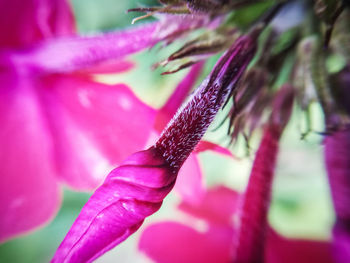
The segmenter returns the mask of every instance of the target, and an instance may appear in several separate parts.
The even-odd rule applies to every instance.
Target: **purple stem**
[[[248,36],[242,36],[234,44],[219,61],[214,68],[210,76],[207,77],[189,100],[189,102],[181,108],[170,122],[161,135],[155,146],[162,154],[172,168],[179,169],[202,137],[217,113],[222,106],[240,78],[254,55],[256,49],[255,40]]]

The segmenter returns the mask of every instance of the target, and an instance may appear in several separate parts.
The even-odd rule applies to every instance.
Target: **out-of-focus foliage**
[[[126,1],[118,0],[72,0],[71,2],[75,15],[79,31],[83,33],[93,32],[108,31],[112,30],[116,28],[123,28],[129,26],[133,18],[143,13],[126,13],[126,9],[127,10],[136,6],[150,5],[159,3],[155,0],[130,0]]]

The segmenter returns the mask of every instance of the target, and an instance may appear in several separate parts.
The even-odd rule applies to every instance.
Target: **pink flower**
[[[160,207],[164,198],[174,186],[178,171],[200,140],[214,118],[216,114],[226,100],[255,53],[255,40],[250,35],[239,38],[236,42],[219,61],[211,73],[203,82],[187,103],[177,113],[167,126],[155,144],[147,150],[133,154],[109,174],[102,186],[98,188],[84,207],[68,233],[56,252],[52,262],[90,262],[123,241],[140,227],[146,217],[156,212]]]
[[[148,139],[155,115],[155,110],[140,102],[125,84],[105,85],[94,81],[88,72],[125,71],[132,65],[127,62],[110,61],[153,45],[157,41],[153,36],[157,25],[152,23],[135,29],[101,35],[82,37],[75,35],[74,20],[67,2],[58,0],[50,1],[15,1],[3,1],[1,5],[0,44],[1,86],[0,97],[1,122],[0,143],[1,153],[0,158],[2,182],[0,188],[0,240],[2,241],[34,228],[50,219],[58,209],[60,201],[60,191],[59,182],[63,182],[76,189],[91,190],[98,186],[111,165],[119,163],[131,152],[143,147]],[[101,63],[108,60],[109,64]]]

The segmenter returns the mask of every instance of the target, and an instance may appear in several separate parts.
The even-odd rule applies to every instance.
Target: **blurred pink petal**
[[[238,193],[224,186],[217,186],[207,191],[204,196],[200,203],[194,204],[188,203],[187,200],[183,202],[179,205],[179,209],[194,216],[216,224],[222,224],[231,225],[231,217],[237,209],[237,200],[239,196]]]
[[[98,185],[112,166],[118,164],[132,152],[144,147],[151,131],[155,111],[140,101],[126,85],[120,84],[112,86],[94,82],[83,76],[65,75],[55,75],[44,79],[44,86],[40,91],[50,125],[56,145],[55,149],[57,165],[60,172],[59,176],[63,177],[66,182],[75,188],[92,189]]]
[[[71,35],[75,30],[75,25],[72,13],[69,5],[66,0],[13,0],[9,1],[0,1],[0,47],[15,48],[33,44],[41,40],[59,36],[64,36]]]
[[[228,263],[232,261],[232,244],[234,233],[232,217],[237,207],[237,192],[223,186],[218,186],[206,192],[200,203],[193,204],[185,201],[179,205],[179,209],[193,216],[206,221],[206,225],[197,230],[189,226],[174,222],[163,222],[153,224],[146,228],[142,234],[139,243],[139,249],[156,262],[165,263],[187,262],[185,263],[208,262]]]
[[[195,154],[191,154],[189,158],[185,162],[179,172],[178,178],[175,185],[174,189],[180,194],[181,198],[188,201],[188,202],[192,202],[196,203],[200,202],[203,197],[205,193],[205,187],[201,169],[198,158]]]
[[[153,37],[155,31],[159,23],[149,23],[142,26],[130,28],[131,29],[90,36],[75,36],[58,38],[39,43],[32,49],[23,51],[15,57],[17,63],[27,66],[39,71],[52,72],[68,72],[91,67],[96,64],[111,59],[120,59],[127,55],[140,51],[157,43],[161,39]]]
[[[185,200],[190,203],[199,203],[204,196],[206,189],[204,180],[203,176],[203,172],[200,166],[199,158],[198,157],[198,153],[209,150],[231,157],[233,156],[231,152],[227,149],[216,144],[206,141],[200,141],[196,148],[190,156],[186,161],[183,166],[180,170],[175,186],[175,190],[179,193],[183,200]]]
[[[130,61],[125,60],[113,59],[114,60],[109,60],[105,62],[99,63],[88,68],[85,68],[78,71],[79,73],[88,74],[110,74],[123,73],[127,72],[135,67],[135,63]]]
[[[140,101],[134,94],[129,87],[123,84],[109,85],[94,82],[83,76],[65,75],[60,76],[54,76],[46,80],[45,84],[53,95],[69,113],[71,117],[92,141],[96,142],[106,156],[114,163],[119,163],[128,156],[130,152],[134,152],[138,149],[143,148],[150,134],[154,120],[155,110]]]
[[[59,179],[73,188],[83,190],[90,190],[96,188],[104,178],[107,171],[108,173],[109,164],[101,153],[96,149],[96,145],[88,138],[86,133],[78,127],[76,122],[72,118],[69,113],[55,97],[55,94],[50,91],[44,89],[40,93],[43,106],[43,111],[46,115],[47,120],[55,147],[53,149],[55,160],[54,159],[57,172],[56,177],[57,175],[56,182]]]
[[[204,263],[211,263],[215,262],[220,263],[229,263],[231,260],[231,253],[232,229],[228,228],[220,228],[218,227],[209,229],[203,232],[194,229],[185,225],[174,222],[163,222],[161,223],[151,225],[144,230],[139,242],[139,249],[156,262],[165,263],[195,263],[199,262]]]
[[[194,151],[196,153],[204,152],[205,151],[210,150],[220,154],[227,155],[225,156],[236,158],[234,159],[238,158],[236,157],[232,154],[230,150],[219,145],[211,142],[202,140],[197,146]]]
[[[40,107],[30,80],[26,78],[20,78],[8,72],[0,74],[0,80],[2,84],[0,91],[0,120],[1,124],[0,135],[0,161],[1,169],[0,202],[1,213],[0,220],[0,242],[43,224],[53,217],[58,209],[60,201],[59,191],[56,183],[52,157],[52,142],[44,119],[41,112]]]

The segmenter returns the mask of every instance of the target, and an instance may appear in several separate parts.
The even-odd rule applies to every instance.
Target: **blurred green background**
[[[325,239],[329,238],[333,215],[329,192],[322,159],[322,136],[315,133],[311,134],[306,140],[300,140],[300,133],[298,129],[300,114],[295,110],[292,120],[283,137],[274,189],[272,205],[269,216],[270,223],[280,232],[286,236],[306,238]],[[0,262],[14,262],[33,263],[48,262],[82,207],[89,197],[90,193],[77,193],[64,188],[62,206],[54,220],[37,230],[0,245]],[[166,50],[154,50],[132,56],[137,65],[136,69],[131,72],[125,74],[102,76],[96,76],[100,80],[107,83],[124,82],[130,85],[142,100],[156,107],[160,106],[175,87],[177,83],[186,72],[182,72],[168,76],[160,76],[161,69],[152,71],[150,66],[159,60],[164,59],[173,47]],[[152,5],[158,1],[136,0],[121,1],[117,0],[73,0],[72,3],[77,22],[78,30],[83,34],[113,30],[130,26],[131,19],[141,14],[134,13],[126,14],[125,10],[145,4]],[[202,167],[206,177],[206,182],[208,186],[224,184],[240,191],[244,189],[252,162],[253,156],[246,157],[239,161],[212,153],[204,153],[200,155]],[[180,220],[181,216],[174,208],[179,201],[175,194],[171,193],[158,213],[147,220],[141,230],[115,249],[100,258],[97,262],[151,262],[137,251],[137,240],[143,228],[151,222],[158,221],[163,219]],[[225,145],[225,126],[217,131],[210,130],[205,137]],[[316,130],[322,131],[322,116],[316,104],[312,109]],[[243,157],[244,145],[242,144],[234,149],[239,155]],[[206,72],[208,72],[218,56],[209,61]],[[258,135],[252,144],[253,151],[257,148]]]

